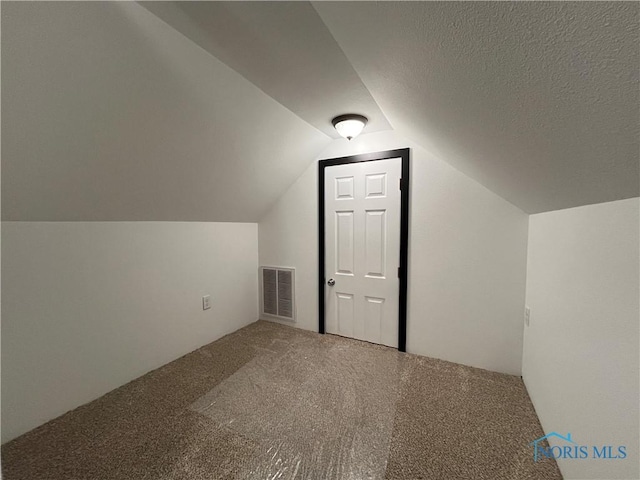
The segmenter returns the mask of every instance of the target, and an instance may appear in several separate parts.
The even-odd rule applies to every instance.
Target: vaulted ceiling
[[[640,27],[639,22],[640,4],[636,2],[316,2],[315,7],[393,127],[525,211],[533,213],[639,196],[640,116]]]
[[[246,78],[270,96],[331,138],[340,138],[331,123],[331,119],[346,112],[364,113],[369,120],[367,132],[391,129],[390,125],[357,73],[310,2],[197,2],[166,2],[148,1],[141,4]]]
[[[330,142],[329,138],[260,90],[255,85],[140,6],[129,2],[7,2],[2,5],[2,209],[3,220],[98,221],[220,221],[255,222],[307,167],[319,150]]]
[[[178,2],[2,2],[2,214],[4,220],[159,220],[256,221],[336,135],[329,120],[344,112],[362,113],[371,119],[366,132],[395,129],[530,214],[640,195],[639,4],[611,2]]]

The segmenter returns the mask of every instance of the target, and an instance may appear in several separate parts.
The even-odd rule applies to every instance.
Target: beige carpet
[[[258,322],[179,359],[2,446],[3,479],[8,480],[65,479],[330,479],[561,479],[556,463],[548,459],[534,464],[529,442],[544,435],[520,378],[398,352],[388,348],[328,335],[324,336],[266,322]]]

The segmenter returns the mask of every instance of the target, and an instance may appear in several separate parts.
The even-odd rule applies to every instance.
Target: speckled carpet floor
[[[257,322],[149,373],[2,446],[3,479],[8,480],[67,479],[191,479],[411,479],[561,479],[560,472],[552,459],[533,463],[531,441],[544,434],[520,378],[398,352],[388,348],[328,335],[324,336],[267,322]]]

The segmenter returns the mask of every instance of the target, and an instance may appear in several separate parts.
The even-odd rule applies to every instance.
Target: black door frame
[[[318,164],[318,208],[319,242],[319,333],[325,334],[325,223],[325,168],[338,165],[365,162],[395,158],[401,158],[402,166],[402,174],[400,183],[401,195],[400,249],[399,270],[399,320],[398,351],[406,352],[406,332],[408,277],[409,208],[410,162],[410,148],[399,149],[351,156],[322,160]]]

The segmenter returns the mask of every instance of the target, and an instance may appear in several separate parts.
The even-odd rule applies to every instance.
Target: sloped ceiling
[[[266,210],[306,168],[331,139],[281,105],[237,73],[139,5],[128,2],[2,2],[2,220],[43,221],[257,221]]]
[[[331,124],[332,118],[345,113],[358,113],[368,117],[367,133],[391,128],[386,118],[312,5],[307,2],[252,1],[220,2],[185,1],[171,2],[146,1],[139,3],[225,63],[300,117],[332,138],[341,138]]]
[[[639,4],[615,2],[212,2],[160,2],[140,5],[127,2],[2,2],[2,37],[2,215],[4,220],[160,220],[257,221],[335,135],[329,124],[331,117],[351,110],[371,117],[366,132],[394,128],[530,214],[640,195],[639,40]]]
[[[315,7],[394,128],[528,213],[533,213],[639,196],[640,115],[639,2],[314,2]]]

